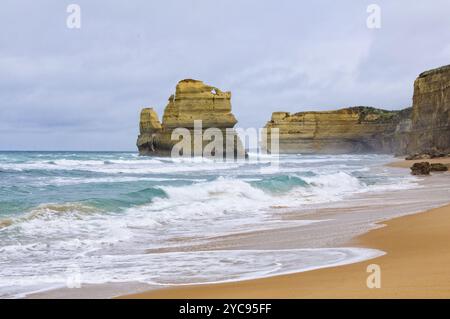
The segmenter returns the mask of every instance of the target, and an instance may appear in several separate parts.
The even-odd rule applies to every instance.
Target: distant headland
[[[279,128],[280,153],[320,153],[325,154],[348,153],[392,153],[398,155],[402,155],[418,153],[450,153],[450,66],[445,66],[421,73],[415,81],[412,107],[399,111],[390,111],[369,107],[350,107],[333,111],[289,113],[285,112],[274,112],[270,121],[266,124],[266,128]]]

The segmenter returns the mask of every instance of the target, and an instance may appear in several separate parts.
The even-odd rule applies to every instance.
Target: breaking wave
[[[307,203],[319,203],[338,200],[346,196],[363,190],[367,186],[356,178],[346,173],[340,172],[334,174],[326,175],[309,176],[283,175],[274,177],[270,176],[263,178],[246,181],[237,178],[219,177],[211,181],[196,182],[178,186],[154,186],[123,194],[117,198],[104,198],[90,199],[80,203],[54,203],[42,204],[34,208],[24,216],[17,219],[13,222],[27,222],[32,219],[49,220],[56,218],[68,218],[79,219],[88,214],[114,212],[114,208],[121,207],[130,207],[123,212],[124,216],[132,217],[137,211],[139,219],[142,214],[148,213],[147,219],[153,219],[153,225],[179,222],[186,223],[186,219],[192,220],[207,218],[213,218],[227,215],[234,215],[237,220],[240,214],[247,217],[251,216],[257,219],[265,216],[260,212],[269,210],[272,206],[282,206],[286,208],[294,208]]]
[[[255,251],[206,252],[197,251],[154,254],[147,251],[175,251],[209,244],[218,237],[270,229],[302,226],[323,221],[317,220],[285,219],[281,217],[284,212],[295,212],[312,204],[336,202],[361,192],[392,190],[414,187],[416,178],[408,176],[392,177],[372,168],[388,158],[373,156],[281,156],[279,168],[269,164],[274,156],[251,154],[248,162],[216,162],[202,158],[184,159],[150,158],[127,153],[0,153],[0,289],[0,296],[8,296],[18,291],[29,292],[31,287],[46,288],[40,284],[52,283],[72,264],[78,264],[85,275],[84,282],[140,281],[157,284],[222,281],[255,277],[292,271],[349,260],[356,256],[367,258],[366,252],[329,250]],[[177,283],[171,278],[179,278]]]

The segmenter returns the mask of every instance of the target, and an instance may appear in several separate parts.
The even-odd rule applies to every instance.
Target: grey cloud
[[[179,79],[195,78],[233,92],[232,104],[240,126],[262,126],[274,110],[297,111],[327,109],[351,105],[371,105],[389,108],[401,108],[411,104],[413,79],[423,70],[450,63],[450,26],[448,1],[419,2],[386,0],[376,1],[382,8],[382,27],[379,31],[366,29],[367,5],[374,1],[339,1],[325,0],[304,2],[296,1],[216,1],[206,0],[132,1],[18,1],[5,0],[0,11],[0,149],[45,149],[134,150],[139,112],[142,106],[155,106],[160,116]],[[71,2],[79,3],[82,9],[82,30],[70,30],[65,27],[66,7]]]

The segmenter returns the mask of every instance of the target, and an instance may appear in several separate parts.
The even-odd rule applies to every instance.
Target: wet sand
[[[396,218],[380,223],[381,228],[375,229],[354,239],[347,246],[372,248],[384,251],[386,255],[367,261],[347,265],[267,278],[220,284],[183,286],[156,290],[126,296],[122,298],[266,298],[450,298],[450,229],[450,204],[440,208],[433,209],[420,213]],[[367,288],[368,271],[367,267],[373,264],[379,265],[381,272],[380,280],[381,288]],[[395,167],[410,167],[414,161],[401,161],[389,165]],[[435,160],[435,162],[450,163],[449,158]]]

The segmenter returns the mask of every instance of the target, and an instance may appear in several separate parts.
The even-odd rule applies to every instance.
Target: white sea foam
[[[417,178],[401,175],[392,177],[389,172],[373,171],[372,166],[386,161],[387,157],[367,156],[281,156],[279,168],[269,166],[272,155],[259,157],[250,153],[250,160],[224,163],[200,158],[172,160],[165,158],[142,158],[133,154],[83,155],[75,154],[35,156],[25,161],[0,161],[0,169],[26,173],[10,174],[12,180],[0,180],[0,194],[17,194],[18,200],[31,198],[34,207],[20,214],[0,220],[0,292],[3,296],[62,284],[57,279],[74,263],[80,266],[84,283],[139,281],[156,284],[177,284],[235,280],[283,273],[373,257],[372,252],[347,249],[342,250],[240,251],[144,254],[148,250],[187,248],[210,244],[212,238],[244,232],[311,225],[326,221],[282,219],[282,212],[297,211],[311,204],[338,202],[357,193],[416,188]],[[119,209],[111,209],[119,200],[132,201]],[[55,196],[60,190],[53,186],[64,186],[64,200]],[[52,199],[47,201],[40,200],[40,196]],[[262,174],[261,167],[270,167]],[[103,200],[110,201],[104,207]]]
[[[110,177],[84,178],[70,177],[40,178],[30,182],[29,185],[33,185],[46,186],[50,185],[61,186],[71,185],[90,184],[97,184],[101,183],[108,184],[118,183],[141,182],[172,182],[176,181],[199,182],[203,182],[207,179],[184,178],[186,179],[180,178],[149,177],[129,176],[112,176]]]
[[[236,250],[206,251],[121,255],[83,256],[76,259],[66,260],[48,261],[44,263],[23,265],[20,271],[26,275],[18,277],[6,271],[0,279],[0,297],[13,297],[23,293],[28,287],[54,287],[58,285],[64,287],[71,276],[78,276],[82,284],[95,284],[130,281],[130,277],[135,281],[156,285],[177,285],[213,283],[235,281],[285,274],[341,265],[379,257],[385,253],[379,250],[356,248],[325,248],[321,249],[262,250]]]
[[[242,164],[231,162],[220,162],[216,163],[212,161],[192,161],[184,160],[176,161],[172,163],[167,161],[153,160],[110,160],[106,161],[94,160],[72,160],[63,159],[51,161],[34,161],[23,163],[0,163],[0,170],[7,170],[19,171],[32,170],[44,170],[55,171],[60,170],[97,172],[111,174],[139,174],[162,173],[191,172],[212,170],[211,171],[237,168]]]
[[[266,192],[243,180],[221,177],[209,182],[200,182],[183,186],[160,186],[167,196],[154,198],[151,203],[130,208],[123,213],[109,214],[95,210],[91,207],[80,204],[43,205],[38,207],[6,228],[15,235],[9,246],[6,241],[0,251],[4,253],[31,252],[42,257],[47,255],[47,245],[61,254],[60,259],[67,254],[94,251],[112,245],[118,249],[122,246],[122,242],[127,242],[128,249],[165,247],[172,239],[182,236],[201,237],[205,238],[236,232],[307,224],[317,222],[313,220],[303,221],[286,221],[274,220],[272,207],[277,206],[293,209],[309,203],[320,203],[338,200],[342,197],[358,190],[363,185],[355,178],[343,172],[332,175],[304,178],[310,185],[305,187],[299,186],[286,193],[279,194]],[[134,241],[145,242],[145,247],[133,244]],[[19,240],[21,245],[15,244]]]
[[[226,177],[220,177],[212,181],[199,181],[183,186],[157,186],[166,196],[153,198],[149,204],[131,207],[122,213],[112,214],[99,213],[92,216],[86,216],[85,212],[93,212],[91,208],[76,204],[46,205],[40,206],[19,220],[20,232],[30,237],[37,236],[41,238],[49,237],[49,239],[67,234],[83,239],[87,228],[91,233],[96,234],[100,243],[110,241],[102,239],[101,234],[126,233],[132,238],[133,232],[129,229],[149,229],[158,228],[163,230],[168,227],[180,233],[210,235],[231,232],[237,229],[245,230],[245,224],[250,229],[263,226],[269,229],[273,206],[295,209],[308,204],[337,201],[358,192],[373,190],[400,189],[413,186],[409,183],[394,185],[366,186],[355,177],[343,172],[338,172],[333,174],[308,177],[300,177],[308,184],[296,186],[284,193],[271,193],[251,184],[262,179],[244,180]],[[49,217],[47,218],[29,218],[28,216]],[[100,178],[97,182],[105,181]]]

